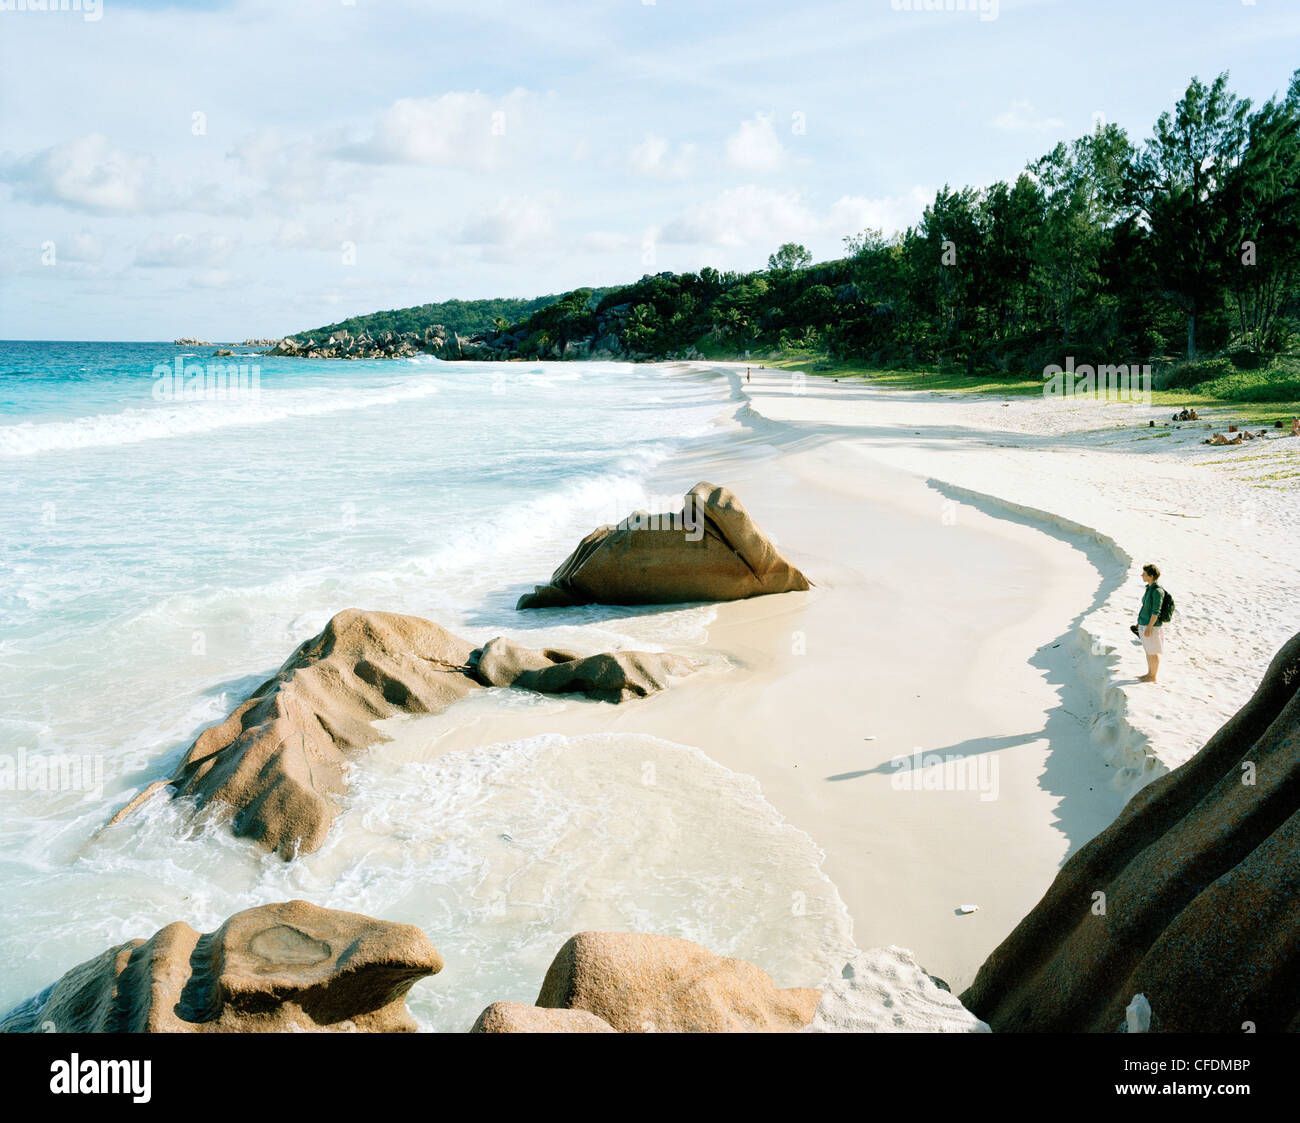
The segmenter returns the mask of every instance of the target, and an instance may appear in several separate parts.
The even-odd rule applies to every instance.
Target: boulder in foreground
[[[611,1033],[616,1032],[606,1021],[584,1010],[572,1009],[550,1009],[513,1002],[494,1002],[485,1009],[471,1028],[470,1033]]]
[[[297,900],[257,907],[235,914],[213,933],[201,934],[181,921],[169,925],[147,940],[132,940],[72,969],[49,989],[10,1014],[0,1026],[6,1032],[115,1033],[199,1032],[409,1032],[417,1028],[406,1006],[406,994],[417,980],[440,971],[444,962],[423,931],[415,927],[325,908]]]
[[[996,1031],[1115,1032],[1125,1023],[1125,1011],[1136,995],[1146,995],[1152,1032],[1221,1033],[1300,1031],[1300,712],[1300,637],[1298,633],[1275,656],[1254,696],[1184,765],[1139,790],[1113,824],[1068,860],[1041,901],[985,962],[961,1001]]]
[[[687,493],[682,511],[668,514],[637,512],[615,526],[602,526],[588,535],[554,573],[549,583],[520,598],[518,609],[570,606],[592,603],[627,605],[736,600],[765,594],[807,590],[811,585],[801,572],[785,560],[744,509],[738,498],[728,489],[701,482]]]
[[[789,1032],[801,1029],[813,1019],[822,991],[810,988],[779,988],[767,973],[746,961],[721,957],[690,941],[669,936],[628,933],[582,932],[565,942],[547,972],[537,1000],[538,1007],[588,1011],[620,1032]]]

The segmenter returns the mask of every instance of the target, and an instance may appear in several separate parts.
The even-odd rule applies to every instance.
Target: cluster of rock
[[[199,808],[229,816],[232,831],[287,859],[319,849],[340,809],[335,799],[345,791],[348,757],[382,738],[372,722],[398,714],[438,714],[461,697],[488,686],[509,686],[553,694],[578,693],[616,703],[664,689],[671,675],[687,673],[693,665],[684,657],[638,652],[603,653],[584,657],[570,651],[533,651],[499,637],[480,648],[429,621],[416,617],[351,609],[335,615],[321,633],[302,644],[271,679],[262,684],[223,721],[205,730],[188,750],[170,779],[152,783],[113,817],[110,825],[121,821],[162,790],[194,798]]]
[[[445,329],[433,325],[421,337],[418,333],[385,331],[373,336],[366,332],[355,336],[341,328],[323,339],[286,337],[278,341],[266,354],[279,357],[363,359],[396,358],[410,357],[424,353],[432,353],[441,356],[446,344]]]
[[[829,1032],[897,1030],[1082,1032],[1300,1032],[1300,941],[1295,940],[1300,860],[1300,640],[1298,633],[1277,653],[1252,699],[1185,765],[1140,790],[1113,824],[1068,860],[1039,904],[989,957],[960,1001],[899,948],[858,952],[837,979],[817,988],[782,988],[761,968],[672,936],[584,931],[565,942],[545,974],[535,1003],[492,1002],[473,1024],[472,1032]],[[209,935],[175,922],[145,941],[130,940],[81,965],[3,1019],[0,1030],[86,1032],[391,1031],[415,1028],[404,1001],[414,981],[442,970],[442,958],[420,929],[292,901],[242,911]],[[196,742],[177,776],[217,775],[235,787],[259,783],[257,772],[281,777],[252,796],[268,824],[316,781],[311,770],[338,777],[333,753],[376,737],[369,721],[399,710],[423,712],[484,683],[564,686],[631,694],[657,688],[641,657],[611,656],[617,670],[580,669],[588,660],[557,651],[533,651],[500,639],[476,649],[425,620],[356,612],[341,614],[209,738]],[[300,747],[283,760],[275,744],[298,736]]]
[[[552,575],[550,582],[521,597],[518,609],[558,607],[594,603],[626,605],[736,600],[758,595],[810,589],[808,579],[781,555],[730,490],[702,481],[687,493],[682,511],[666,514],[633,513],[616,525],[601,527],[589,534]]]
[[[240,346],[260,346],[271,347],[279,344],[282,340],[278,337],[273,338],[251,338],[241,341]]]
[[[1184,1033],[1300,1032],[1300,893],[1300,637],[1297,633],[1275,656],[1254,696],[1188,762],[1140,790],[1111,825],[1066,862],[1042,900],[983,965],[961,1001],[996,1031],[1113,1032],[1126,1024],[1125,1013],[1136,996],[1145,995],[1150,1031]]]
[[[338,812],[350,757],[382,737],[373,722],[396,714],[436,714],[471,692],[487,687],[506,687],[557,695],[576,694],[615,703],[651,695],[694,668],[690,659],[672,654],[625,651],[584,655],[569,650],[532,650],[499,636],[480,648],[430,621],[410,616],[350,609],[337,614],[320,633],[303,643],[270,679],[260,685],[221,722],[201,732],[169,779],[152,782],[114,816],[109,825],[119,823],[161,791],[191,798],[200,812],[228,817],[231,830],[288,860],[321,847]],[[546,585],[521,599],[519,608],[588,603],[632,604],[724,600],[809,588],[808,580],[782,557],[729,490],[702,482],[686,494],[684,510],[672,517],[635,514],[616,526],[595,530]]]
[[[421,929],[293,900],[251,908],[231,917],[212,933],[201,934],[183,922],[171,923],[147,940],[130,940],[84,962],[0,1020],[0,1032],[123,1033],[399,1032],[417,1029],[405,1002],[414,983],[443,970],[443,958]],[[747,961],[720,956],[688,940],[662,935],[587,931],[566,940],[547,971],[535,1004],[496,1001],[481,1012],[470,1033],[823,1032],[911,1030],[987,1032],[942,983],[924,974],[905,952],[890,947],[861,953],[826,988],[779,987],[768,973]]]
[[[213,346],[210,342],[188,337],[181,337],[173,341],[173,345],[178,346]]]
[[[724,957],[683,938],[633,933],[583,932],[566,941],[547,971],[535,1004],[496,1002],[484,1009],[471,1029],[471,1033],[696,1032],[988,1032],[988,1027],[967,1011],[942,982],[926,974],[905,950],[891,947],[858,952],[837,979],[820,988],[780,988],[767,972],[744,960]]]
[[[602,311],[596,318],[594,330],[578,338],[553,340],[522,326],[498,328],[462,335],[439,324],[428,325],[422,333],[385,331],[372,335],[366,332],[354,336],[342,328],[323,336],[287,337],[281,340],[245,341],[273,345],[268,354],[287,357],[365,359],[399,358],[426,353],[447,361],[578,360],[617,360],[642,361],[656,357],[625,347],[622,330],[633,305],[627,302]],[[669,353],[661,358],[694,360],[705,358],[693,345],[681,351]]]

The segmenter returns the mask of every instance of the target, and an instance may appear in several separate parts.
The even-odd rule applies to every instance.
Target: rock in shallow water
[[[597,699],[617,702],[647,696],[667,687],[670,676],[686,674],[696,666],[690,659],[666,653],[618,652],[581,657],[570,651],[532,651],[502,637],[489,642],[475,657],[475,674],[489,685],[514,687],[549,694],[582,693]]]
[[[417,1027],[404,1002],[413,983],[442,969],[442,958],[421,929],[296,901],[260,906],[235,914],[213,933],[201,934],[182,921],[166,926],[148,940],[132,940],[70,970],[53,987],[10,1014],[0,1026],[3,1032],[117,1033],[160,1032],[411,1032]]]
[[[1300,685],[1300,633],[1277,653],[1252,699],[1188,762],[1138,791],[1113,824],[1068,860],[1039,904],[988,958],[961,1000],[996,1031],[1111,1032],[1124,1024],[1132,996],[1145,995],[1151,1032],[1235,1033],[1300,1030]]]
[[[520,598],[518,609],[558,607],[594,603],[632,605],[736,600],[764,594],[806,590],[811,586],[803,574],[785,560],[744,509],[738,498],[728,489],[703,482],[687,493],[682,511],[669,514],[635,513],[616,526],[602,526],[588,535],[554,573],[549,583]]]
[[[486,685],[514,686],[546,693],[581,693],[616,703],[665,688],[670,673],[687,673],[694,664],[678,656],[632,652],[605,653],[584,657],[569,652],[533,651],[499,638],[478,649],[434,623],[415,617],[351,609],[337,614],[320,634],[302,644],[271,679],[261,685],[223,721],[201,733],[169,781],[152,783],[112,818],[111,823],[121,822],[165,786],[219,812],[231,810],[231,829],[287,859],[319,849],[340,809],[335,797],[344,792],[347,757],[383,737],[372,722],[397,714],[437,714],[463,696]]]
[[[474,646],[425,619],[394,614],[348,610],[337,614],[320,634],[301,645],[272,678],[262,685],[223,722],[202,732],[169,781],[179,794],[196,796],[202,804],[217,803],[234,809],[232,829],[287,858],[319,849],[339,809],[334,797],[346,790],[344,775],[347,755],[381,739],[372,722],[399,713],[437,713],[478,686],[465,669]]]

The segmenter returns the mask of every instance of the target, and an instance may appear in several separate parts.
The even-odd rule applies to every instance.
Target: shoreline
[[[1273,438],[1242,455],[1201,444],[1207,424],[1150,430],[1170,419],[1164,405],[1081,403],[874,388],[860,380],[808,379],[804,393],[791,393],[778,376],[757,390],[752,405],[764,415],[792,422],[829,412],[826,422],[850,438],[859,426],[871,430],[855,447],[875,461],[922,476],[935,488],[1072,538],[1111,572],[1110,591],[1081,616],[1075,642],[1087,656],[1082,669],[1100,701],[1094,732],[1098,748],[1117,769],[1117,787],[1126,796],[1185,761],[1247,701],[1274,652],[1291,636],[1300,587],[1295,561],[1295,528],[1300,521],[1300,445]],[[1134,681],[1143,668],[1140,649],[1128,634],[1143,590],[1136,572],[1144,562],[1156,561],[1178,605],[1158,690],[1147,689]]]
[[[804,964],[785,985],[823,985],[806,970],[814,947],[827,959],[841,948],[842,914],[857,949],[903,946],[960,994],[993,948],[1033,909],[1067,857],[1111,823],[1133,790],[1176,763],[1178,738],[1196,738],[1193,752],[1218,725],[1212,706],[1154,725],[1140,706],[1167,691],[1132,690],[1115,674],[1116,648],[1094,638],[1125,626],[1136,545],[1123,518],[1095,519],[1087,501],[1107,469],[1132,478],[1135,463],[1164,466],[1167,456],[1134,460],[1138,445],[1111,452],[1113,430],[1139,424],[1127,411],[1120,425],[1098,430],[1040,404],[947,398],[754,369],[754,382],[743,382],[744,364],[676,364],[658,368],[664,378],[727,390],[707,395],[714,421],[645,466],[641,491],[676,497],[703,479],[732,488],[779,550],[815,582],[811,591],[712,604],[510,614],[510,626],[488,625],[516,578],[543,582],[570,542],[536,572],[509,570],[480,607],[461,614],[467,635],[506,634],[531,646],[678,651],[699,657],[702,667],[664,692],[622,707],[582,700],[485,698],[380,728],[391,737],[357,758],[357,785],[321,858],[293,863],[321,903],[445,931],[448,917],[428,913],[423,875],[411,862],[448,838],[434,774],[481,770],[488,794],[498,762],[516,760],[511,790],[495,792],[455,843],[502,872],[522,861],[520,881],[575,885],[553,915],[504,880],[499,905],[521,963],[555,951],[534,924],[626,928],[643,909],[624,915],[603,909],[603,892],[631,902],[661,875],[682,878],[670,855],[690,831],[689,856],[710,855],[709,878],[656,903],[656,911],[732,873],[725,895],[765,915],[751,960]],[[560,868],[545,850],[540,820],[510,818],[536,782],[554,792],[560,823],[580,807],[594,839],[605,821],[645,840],[635,861],[580,846]],[[235,904],[258,905],[283,880],[233,840],[208,838],[198,859]],[[752,830],[789,831],[788,862],[729,837],[727,791],[753,788]],[[659,819],[639,823],[638,765],[692,757],[691,790],[668,784],[649,801]],[[561,759],[619,776],[624,795],[602,809],[594,792],[620,790],[609,782],[565,796]],[[185,828],[179,808],[155,808],[142,855]],[[699,921],[695,898],[640,924],[670,934]],[[1246,570],[1270,562],[1273,539],[1263,532],[1258,550],[1224,538]],[[357,889],[351,870],[371,874],[390,865],[407,889]],[[1172,583],[1183,611],[1201,628],[1196,587]],[[750,931],[734,912],[710,929],[722,940]],[[1252,690],[1258,665],[1243,647],[1239,683]],[[543,741],[549,773],[520,770]],[[392,839],[370,826],[374,816],[404,821]],[[1227,488],[1214,479],[1204,491],[1223,507]],[[374,606],[432,615],[421,603]],[[1274,584],[1278,620],[1290,586]],[[695,819],[673,824],[679,797]],[[1170,688],[1179,691],[1182,666],[1171,660]],[[374,870],[365,858],[373,845],[385,851]],[[137,851],[124,836],[109,854]],[[1227,691],[1221,704],[1231,713],[1240,701]],[[1129,500],[1146,484],[1128,479]]]
[[[1112,821],[1132,794],[1189,757],[1249,696],[1265,656],[1241,651],[1227,676],[1207,677],[1204,653],[1187,674],[1175,648],[1159,688],[1145,691],[1124,673],[1140,660],[1140,650],[1124,651],[1138,560],[1130,521],[1094,518],[1076,464],[1092,450],[1067,444],[1058,469],[1031,430],[1050,405],[963,400],[812,379],[794,391],[788,373],[753,369],[754,382],[742,382],[743,363],[674,363],[663,368],[672,377],[728,379],[737,409],[711,449],[689,451],[660,468],[661,490],[683,489],[704,478],[733,487],[771,538],[816,584],[810,593],[719,604],[702,649],[731,670],[681,681],[665,694],[611,716],[591,704],[565,703],[547,727],[568,736],[596,732],[644,733],[688,744],[730,769],[754,777],[779,814],[812,838],[852,917],[857,946],[904,945],[959,991],[987,955],[1035,904],[1067,857]],[[976,582],[956,596],[958,613],[990,599],[997,602],[987,636],[966,634],[951,667],[936,661],[930,677],[955,676],[956,689],[938,692],[943,710],[965,710],[948,738],[938,734],[945,715],[888,708],[889,689],[874,695],[841,670],[830,686],[818,679],[859,644],[882,643],[867,624],[861,637],[845,636],[845,621],[874,621],[890,606],[872,600],[870,535],[846,535],[833,547],[825,528],[880,509],[993,538],[1031,560],[1032,574],[1013,574],[1010,592]],[[1013,789],[978,808],[962,804],[971,791],[887,787],[900,756],[922,764],[934,754],[959,757],[973,783],[995,760]],[[481,717],[472,726],[440,735],[436,753],[529,736],[527,722]],[[1195,640],[1206,626],[1186,569],[1165,564],[1181,594],[1175,639]],[[925,667],[928,656],[897,616],[882,630],[894,667]],[[1104,431],[1093,442],[1108,471],[1125,480],[1135,448],[1103,453],[1112,434]],[[1285,588],[1270,606],[1273,630],[1256,642],[1269,651],[1286,638]],[[1088,405],[1100,415],[1068,418],[1057,428],[1064,442],[1102,420],[1104,406]],[[1111,422],[1135,430],[1164,412],[1156,406]],[[1027,436],[986,423],[1000,409],[1012,410]],[[844,790],[867,782],[877,789],[865,798],[843,799]],[[946,428],[927,420],[945,405],[954,417]],[[787,654],[794,632],[809,641],[801,656]],[[1013,474],[1000,461],[1012,449],[1021,457]],[[1186,542],[1160,555],[1184,563]],[[1182,712],[1171,718],[1165,707],[1171,692]],[[894,681],[893,697],[918,700]],[[975,914],[955,914],[964,903],[981,906]],[[1224,677],[1232,689],[1207,689]]]
[[[860,459],[844,465],[845,441],[762,417],[733,370],[678,366],[670,376],[729,378],[736,407],[729,427],[660,467],[653,488],[683,490],[704,478],[731,486],[785,555],[811,576],[813,591],[718,604],[703,647],[688,649],[730,669],[681,679],[667,692],[618,709],[567,700],[548,715],[545,730],[568,737],[599,733],[648,735],[695,747],[724,767],[756,779],[766,799],[825,854],[822,867],[848,907],[858,947],[903,945],[958,990],[1046,889],[1066,857],[1111,822],[1123,804],[1110,783],[1111,768],[1092,750],[1087,723],[1075,716],[1087,693],[1073,678],[1069,617],[1092,598],[1102,577],[1070,544],[934,493],[922,479]],[[408,749],[423,740],[422,758],[525,739],[539,732],[537,716],[481,711],[466,725],[453,712],[417,723],[401,735]],[[969,558],[970,574],[956,582],[948,575],[953,549]],[[934,603],[945,618],[932,633],[912,625]],[[989,591],[990,577],[1011,569],[1009,588]],[[935,788],[935,756],[950,770]],[[545,629],[544,611],[525,625]],[[957,913],[968,902],[981,906],[974,915]]]

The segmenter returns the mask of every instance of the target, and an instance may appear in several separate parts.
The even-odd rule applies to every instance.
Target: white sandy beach
[[[759,370],[748,386],[735,366],[667,367],[680,376],[727,375],[738,391],[736,428],[705,451],[671,466],[664,480],[688,487],[702,478],[731,486],[779,546],[817,584],[813,591],[721,605],[699,654],[732,665],[684,679],[664,694],[618,709],[590,702],[557,703],[545,723],[555,733],[635,732],[695,746],[729,769],[754,776],[776,810],[815,841],[852,917],[857,946],[902,945],[957,992],[1047,888],[1064,858],[1111,822],[1133,790],[1188,757],[1246,698],[1289,629],[1297,578],[1284,559],[1298,501],[1293,487],[1260,491],[1203,462],[1227,451],[1199,445],[1200,429],[1181,430],[1157,445],[1135,429],[1157,412],[1138,407],[938,397]],[[1128,632],[1141,594],[1137,568],[1158,560],[1180,609],[1159,685],[1135,684],[1143,658]],[[483,709],[469,725],[454,711],[432,721],[437,754],[535,734],[538,716]],[[1286,457],[1288,441],[1271,441],[1255,453]],[[629,648],[637,645],[636,618],[626,622]],[[545,630],[545,612],[526,624]]]
[[[158,649],[157,628],[205,623],[231,598],[235,633],[211,628],[213,662],[184,663],[197,684],[218,681],[171,733],[155,733],[176,706],[167,696],[140,738],[180,746],[270,673],[286,653],[349,603],[429,616],[478,644],[504,633],[532,647],[678,651],[699,664],[665,691],[620,705],[492,688],[432,716],[392,718],[382,729],[393,738],[358,754],[340,818],[322,849],[284,866],[219,827],[193,832],[185,801],[154,801],[131,827],[100,832],[105,816],[92,802],[77,810],[79,829],[41,825],[77,848],[65,880],[36,882],[49,961],[32,962],[22,998],[95,949],[185,915],[213,928],[235,909],[293,897],[420,925],[448,951],[448,976],[418,984],[411,1005],[423,1028],[463,1031],[489,1000],[530,1001],[558,945],[581,929],[677,934],[764,967],[784,986],[826,986],[851,955],[870,1001],[852,1028],[973,1029],[973,1018],[940,1001],[915,964],[962,992],[988,955],[1037,903],[1068,856],[1107,826],[1139,786],[1186,759],[1245,701],[1293,624],[1297,441],[1285,437],[1225,449],[1201,445],[1204,428],[1147,429],[1166,409],[915,393],[758,369],[746,384],[743,364],[677,364],[617,371],[581,368],[594,383],[571,395],[572,365],[525,372],[517,418],[605,392],[620,415],[619,448],[637,441],[664,397],[685,400],[689,427],[667,453],[637,460],[637,473],[566,486],[566,467],[499,526],[429,519],[427,541],[357,542],[357,555],[301,582],[241,578],[177,615],[152,608],[119,628],[136,649]],[[812,590],[709,605],[514,611],[517,594],[543,580],[592,525],[628,515],[622,496],[667,512],[700,480],[730,487],[785,556],[814,582]],[[1158,685],[1137,685],[1143,655],[1128,631],[1139,603],[1141,562],[1157,562],[1180,607]],[[113,779],[112,808],[170,769],[153,761]],[[72,895],[93,900],[99,928],[90,940],[64,902]],[[449,496],[454,446],[431,492]],[[129,696],[116,720],[133,730],[140,722]],[[449,604],[449,588],[473,591]]]
[[[1100,703],[1093,714],[1097,742],[1120,770],[1115,781],[1127,795],[1155,775],[1182,764],[1249,697],[1272,656],[1294,630],[1300,597],[1300,442],[1270,430],[1268,439],[1229,447],[1205,446],[1201,440],[1242,416],[1228,405],[1204,413],[1203,421],[1150,430],[1171,421],[1170,409],[1138,405],[880,391],[863,384],[810,378],[797,394],[789,375],[765,372],[751,392],[755,410],[772,419],[845,427],[852,452],[924,477],[936,491],[1024,520],[1086,552],[1104,571],[1106,595],[1081,619],[1077,643],[1100,660],[1083,660],[1078,670],[1094,685]],[[1145,670],[1141,652],[1127,633],[1142,593],[1138,570],[1155,561],[1179,604],[1158,691],[1132,681]]]

